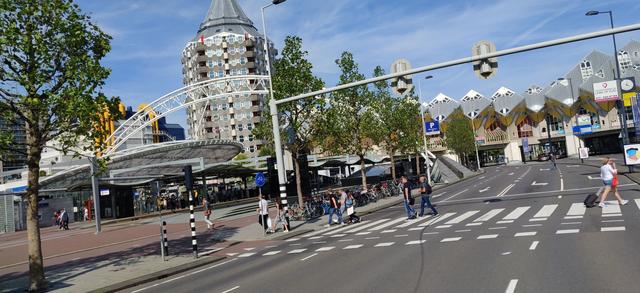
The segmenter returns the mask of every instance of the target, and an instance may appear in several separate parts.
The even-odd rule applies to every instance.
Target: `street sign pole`
[[[420,103],[421,118],[423,126],[423,141],[425,156],[425,160],[427,179],[428,184],[431,185],[432,183],[431,178],[430,165],[430,161],[427,142],[426,135],[426,123],[424,117],[424,111],[422,103]]]
[[[474,125],[474,120],[473,117],[470,121],[471,123],[471,127],[474,137],[474,143],[476,156],[477,166],[478,170],[481,170],[481,167],[479,157],[478,143],[476,140],[476,133]]]

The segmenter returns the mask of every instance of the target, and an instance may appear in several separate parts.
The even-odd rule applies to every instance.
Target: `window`
[[[584,80],[590,77],[594,74],[593,69],[589,60],[583,60],[580,65],[581,74],[583,79]]]
[[[255,151],[255,145],[254,147],[253,145],[249,147],[249,152],[254,153]]]
[[[248,125],[247,123],[247,130],[252,130],[253,128],[253,124],[249,123]]]
[[[220,77],[224,77],[224,71],[220,70],[220,72],[219,70],[217,76]]]
[[[213,49],[207,49],[205,53],[205,55],[209,57],[213,57],[214,55],[215,54]]]
[[[214,71],[210,71],[208,75],[209,78],[214,78],[216,77],[216,73]]]
[[[206,128],[206,132],[208,133],[212,133],[213,131],[213,129],[209,127],[210,128]]]
[[[551,132],[552,131],[556,131],[560,132],[564,131],[564,125],[561,119],[548,115],[548,120],[549,124],[548,126]]]
[[[238,141],[242,143],[243,141],[244,143],[244,137],[245,136],[241,135],[240,134],[239,139]]]
[[[621,71],[624,72],[632,67],[632,62],[628,52],[624,51],[619,51],[618,54],[618,59]]]
[[[533,135],[533,124],[529,117],[526,117],[524,120],[517,125],[518,135],[518,137],[522,138],[525,137],[532,137]]]
[[[207,62],[208,66],[209,67],[213,67],[214,66],[214,62],[211,60],[210,60]]]
[[[208,122],[212,121],[212,117],[210,116],[206,116],[206,119],[204,119]]]
[[[253,135],[249,135],[249,141],[253,141],[254,140],[254,136]]]
[[[243,131],[243,125],[242,124],[238,124],[237,127],[238,127],[238,131]]]

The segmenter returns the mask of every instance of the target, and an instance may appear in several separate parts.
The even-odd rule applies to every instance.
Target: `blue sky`
[[[361,72],[369,76],[377,64],[388,70],[392,62],[399,58],[406,58],[416,67],[469,56],[473,44],[480,40],[490,40],[502,49],[608,28],[609,23],[607,15],[585,17],[584,13],[589,10],[613,10],[617,26],[639,23],[640,2],[624,0],[511,0],[507,1],[457,0],[405,0],[399,1],[377,0],[290,0],[267,10],[267,27],[270,38],[280,49],[286,35],[300,35],[314,67],[314,72],[330,86],[336,84],[339,73],[334,61],[344,50],[351,51],[360,65]],[[135,107],[140,103],[152,101],[182,86],[180,55],[187,41],[193,38],[210,5],[211,0],[77,0],[80,5],[104,31],[113,36],[112,50],[103,63],[113,70],[103,90],[108,94],[120,96],[126,104]],[[429,101],[441,92],[458,100],[471,88],[486,96],[490,96],[501,86],[505,86],[521,93],[534,83],[543,87],[569,71],[582,57],[596,49],[611,55],[613,50],[610,38],[601,38],[547,49],[500,58],[498,74],[490,80],[479,80],[472,71],[470,64],[429,72],[435,78],[422,82],[423,101]],[[270,0],[237,0],[261,32],[260,9]],[[640,31],[618,35],[618,46],[622,47],[631,39],[640,40]],[[186,125],[184,111],[168,116],[169,121]]]

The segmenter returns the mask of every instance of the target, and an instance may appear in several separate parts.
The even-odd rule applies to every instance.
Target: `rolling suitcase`
[[[584,201],[584,203],[585,207],[590,208],[594,207],[596,206],[596,202],[598,198],[598,196],[597,195],[592,193],[591,195],[590,193]]]

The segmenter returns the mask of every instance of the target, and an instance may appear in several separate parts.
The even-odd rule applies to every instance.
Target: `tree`
[[[475,150],[475,141],[474,134],[469,119],[460,113],[455,113],[450,116],[449,120],[446,124],[445,135],[445,144],[448,149],[451,150],[462,159],[473,153]]]
[[[393,179],[396,179],[395,156],[396,153],[414,153],[419,145],[421,130],[421,123],[415,120],[419,118],[419,106],[418,101],[409,95],[405,96],[392,96],[390,92],[390,88],[387,81],[374,82],[373,92],[375,108],[378,126],[377,130],[378,136],[383,139],[380,145],[390,157],[391,161],[391,171]],[[385,76],[385,71],[378,65],[374,70],[374,77]]]
[[[100,90],[111,70],[101,66],[100,61],[110,49],[110,37],[99,29],[71,0],[34,1],[26,0],[0,0],[0,116],[10,123],[24,123],[26,130],[26,150],[28,170],[27,205],[28,260],[29,266],[29,290],[36,291],[46,287],[38,221],[38,197],[41,153],[47,142],[55,141],[64,152],[80,145],[99,153],[104,145],[93,143],[105,136],[103,127],[96,127],[102,113],[106,111],[118,118],[117,106],[120,99],[104,97]]]
[[[323,149],[329,153],[340,154],[355,154],[360,158],[360,162],[363,188],[366,188],[366,174],[364,158],[366,153],[370,151],[381,139],[377,134],[378,124],[375,115],[375,100],[373,95],[366,85],[335,91],[329,101],[329,107],[323,117],[321,130]],[[365,80],[365,76],[359,72],[358,66],[350,52],[343,52],[340,59],[335,61],[342,72],[339,79],[339,85]]]
[[[323,100],[316,98],[309,98],[283,104],[278,106],[281,129],[281,136],[286,142],[283,146],[292,154],[296,181],[296,189],[299,205],[303,207],[303,197],[299,158],[303,154],[308,153],[313,147],[314,138],[317,132],[315,120],[323,106]],[[274,63],[273,84],[274,98],[278,100],[322,89],[324,85],[323,81],[312,74],[313,64],[307,60],[308,52],[302,49],[302,38],[295,36],[287,36],[285,40],[281,58],[277,59]],[[273,147],[273,134],[271,116],[267,110],[263,121],[253,133],[260,139],[265,140]],[[273,151],[270,147],[264,152]]]

